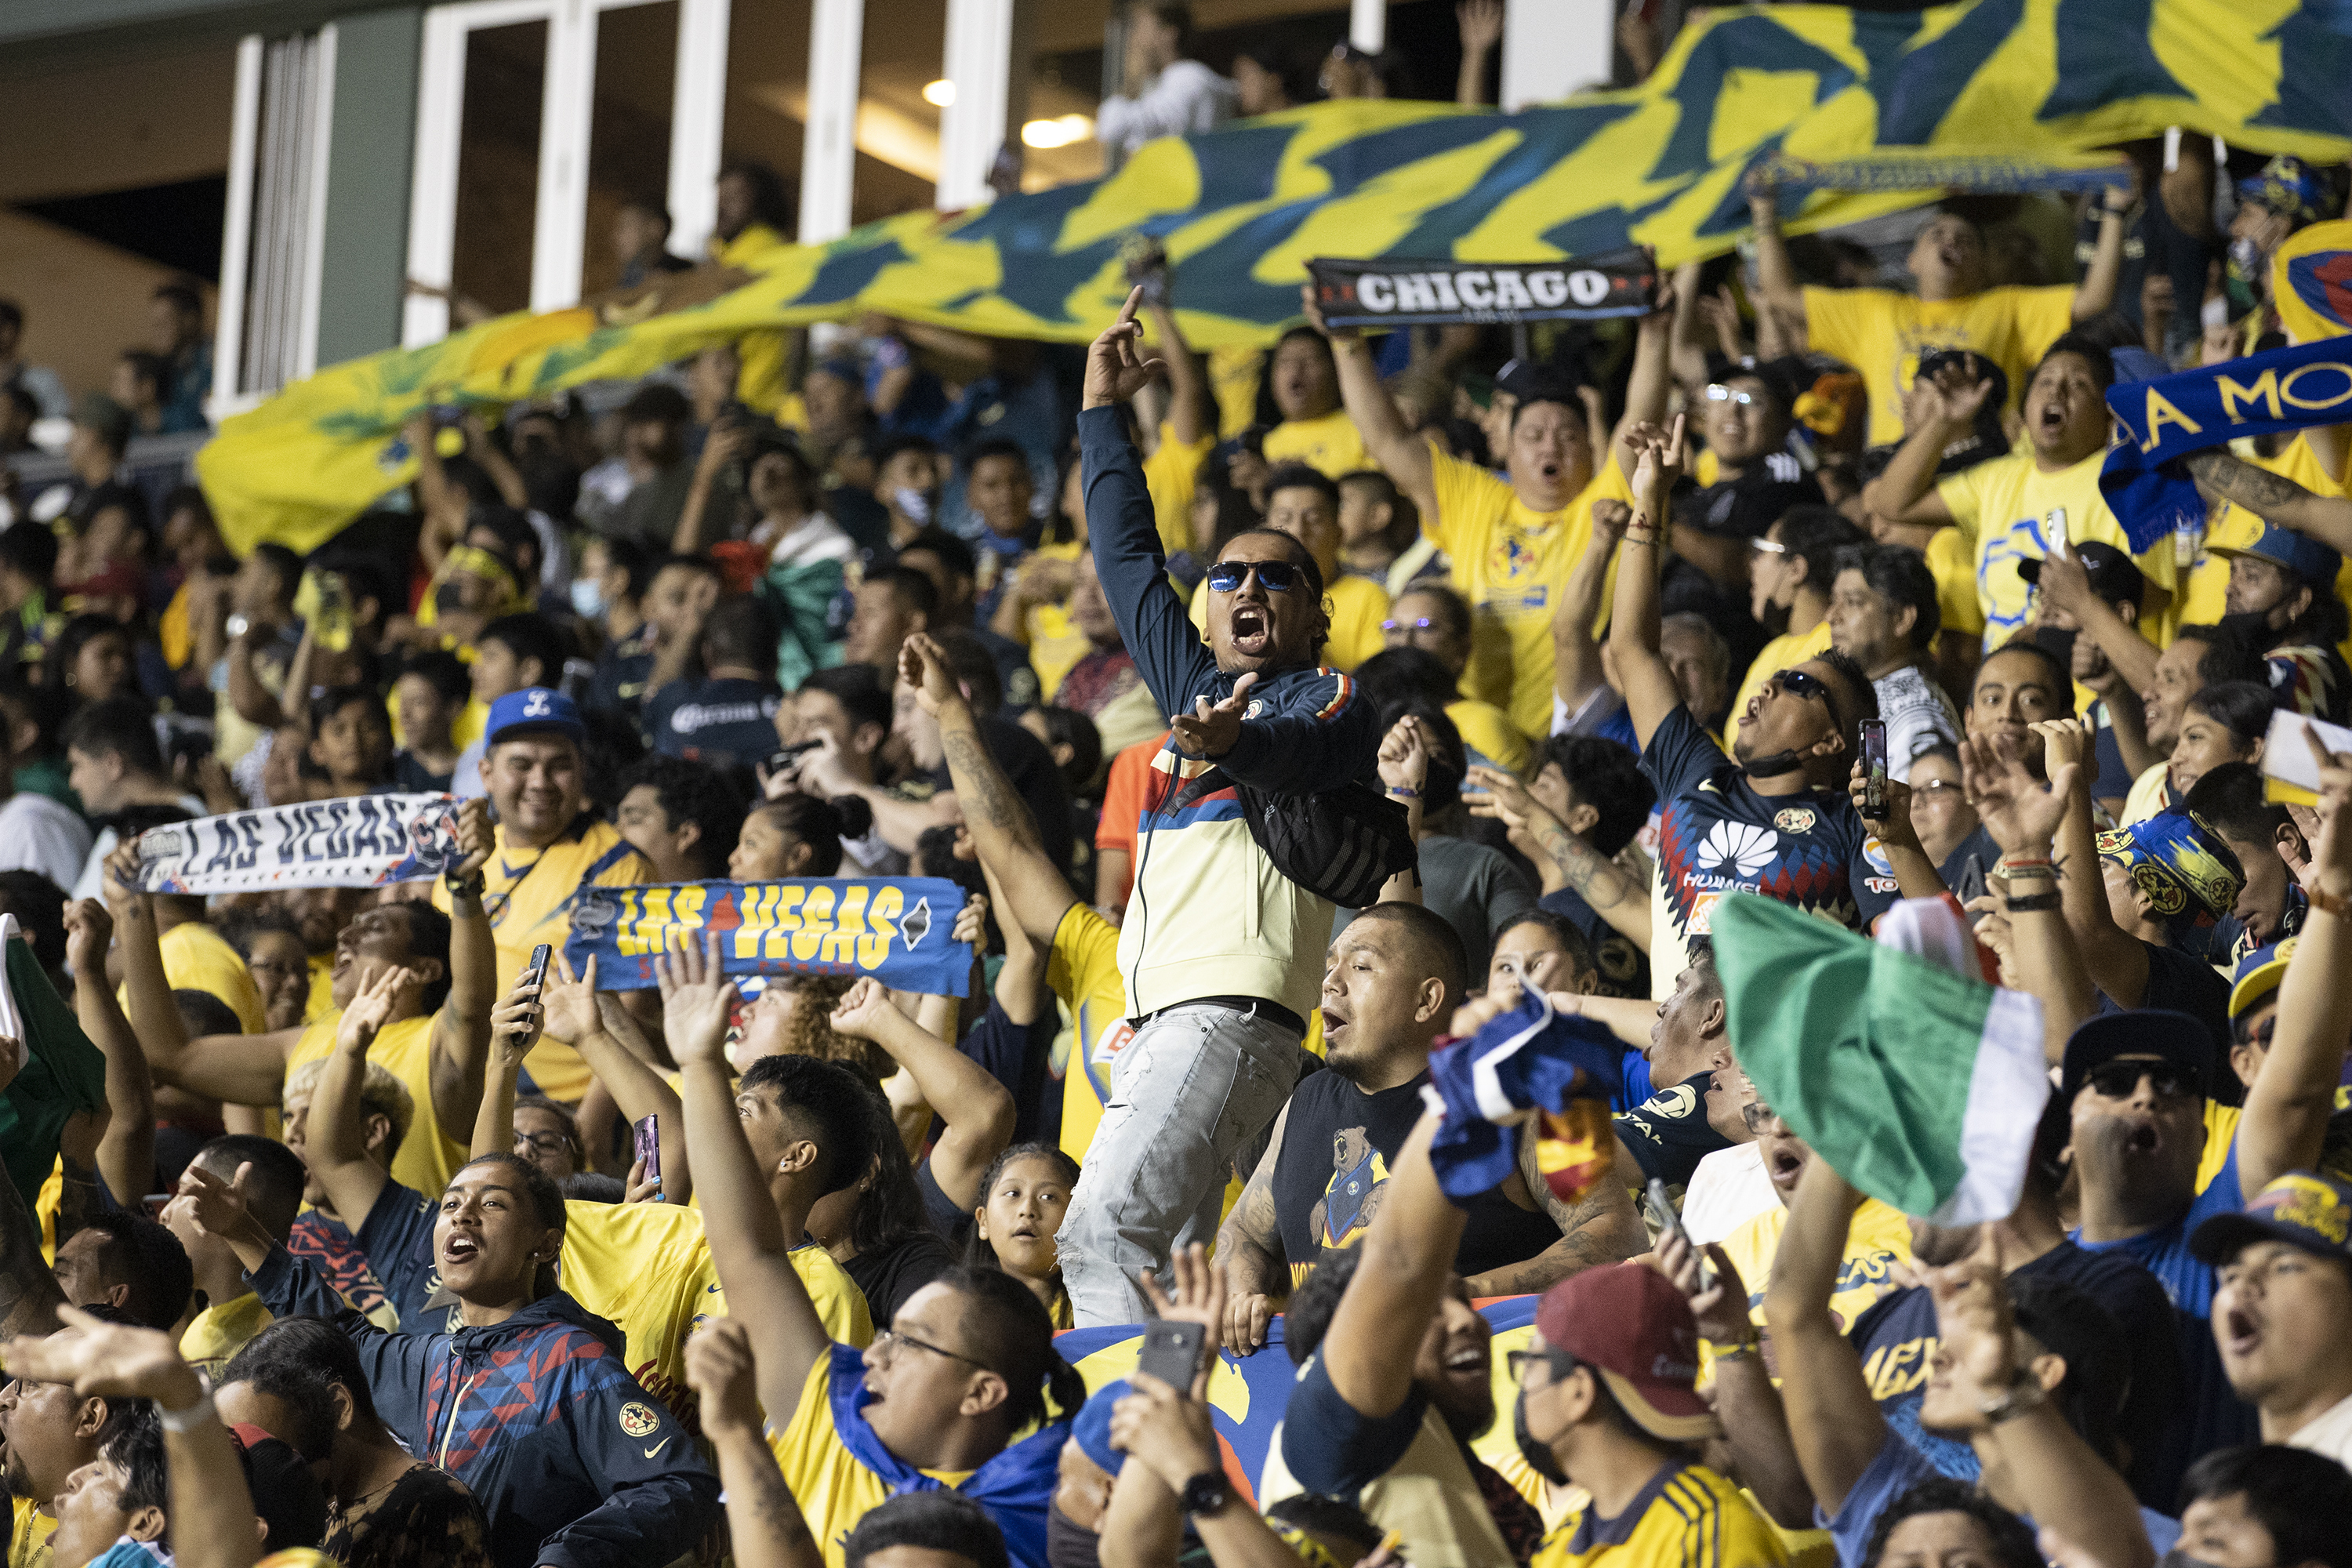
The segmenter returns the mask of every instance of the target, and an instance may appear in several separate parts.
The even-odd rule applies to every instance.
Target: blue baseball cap
[[[577,706],[560,691],[541,687],[533,687],[509,693],[492,703],[484,733],[486,746],[496,744],[515,734],[529,731],[546,730],[564,734],[576,744],[585,743],[586,729]]]
[[[2210,553],[2226,558],[2247,554],[2266,559],[2292,572],[2316,591],[2326,594],[2334,588],[2343,562],[2338,552],[2307,536],[2263,521],[2260,536],[2250,544],[2209,546]]]
[[[2352,1185],[2326,1173],[2294,1170],[2277,1177],[2244,1205],[2243,1211],[2212,1215],[2199,1226],[2189,1237],[2190,1252],[2202,1262],[2217,1267],[2226,1263],[2245,1247],[2265,1240],[2281,1241],[2317,1255],[2352,1262]]]

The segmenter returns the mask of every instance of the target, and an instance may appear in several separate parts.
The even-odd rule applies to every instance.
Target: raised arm
[[[44,1336],[58,1327],[58,1310],[68,1306],[43,1253],[41,1226],[13,1181],[0,1173],[0,1338],[17,1335]],[[0,1089],[14,1074],[14,1051],[10,1051],[0,1069]]]
[[[483,1091],[489,1043],[489,1014],[497,1000],[497,954],[494,936],[482,901],[483,870],[496,845],[488,798],[464,801],[458,813],[457,835],[462,859],[446,875],[451,891],[449,959],[451,985],[446,999],[436,1016],[431,1037],[429,1085],[439,1126],[452,1130],[472,1123]]]
[[[2285,476],[2263,469],[2218,447],[2191,453],[2184,459],[2201,488],[2273,523],[2308,535],[2341,552],[2352,552],[2352,498],[2320,496]]]
[[[2085,758],[2087,735],[2078,721],[2058,721],[2034,724],[2032,729],[2044,739],[2045,767],[2054,781],[2063,775],[2069,779],[2064,813],[2058,827],[2053,861],[2058,873],[2064,917],[2091,983],[2122,1008],[2138,1007],[2145,994],[2150,965],[2144,944],[2116,924],[2096,855]]]
[[[596,994],[596,958],[592,954],[577,975],[561,949],[551,958],[551,972],[539,997],[547,1032],[554,1038],[568,1039],[611,1096],[621,1114],[632,1126],[649,1116],[656,1118],[660,1163],[659,1198],[666,1203],[684,1204],[692,1196],[693,1181],[681,1100],[662,1076],[610,1032]]]
[[[2273,1043],[2262,1072],[2248,1093],[2237,1137],[2238,1176],[2242,1192],[2252,1195],[2286,1170],[2315,1168],[2352,1028],[2352,990],[2342,978],[2352,970],[2352,924],[2345,903],[2352,889],[2352,755],[2328,752],[2307,724],[2305,734],[2319,763],[2326,819],[2305,886],[2313,896],[2305,925],[2281,984]]]
[[[2070,551],[2053,552],[2042,563],[2036,586],[2046,602],[2070,613],[2105,657],[2115,677],[2118,678],[2127,695],[2151,689],[2160,651],[2092,588],[2077,554]],[[2345,502],[2347,534],[2352,534],[2352,502]],[[2111,708],[2125,705],[2111,699]]]
[[[1310,322],[1328,339],[1346,411],[1361,434],[1367,453],[1418,508],[1424,531],[1435,526],[1438,517],[1433,463],[1428,439],[1411,431],[1381,377],[1370,346],[1356,329],[1331,329],[1325,321],[1310,284],[1302,286],[1303,308]]]
[[[1947,447],[1969,436],[1993,386],[1990,378],[1969,383],[1958,364],[1945,365],[1936,377],[1916,380],[1911,394],[1911,426],[1885,471],[1864,487],[1862,500],[1869,512],[1889,522],[1940,526],[1954,521],[1949,507],[1937,489],[1937,470]]]
[[[1776,189],[1767,184],[1750,188],[1748,197],[1762,305],[1801,333],[1807,325],[1803,295],[1780,226]]]
[[[713,542],[708,524],[713,493],[720,475],[749,448],[751,432],[748,425],[730,420],[710,432],[698,462],[672,542],[673,552],[679,554],[701,554]]]
[[[1150,305],[1154,334],[1166,359],[1171,403],[1169,416],[1171,435],[1178,443],[1189,447],[1218,429],[1217,411],[1210,384],[1201,364],[1183,336],[1173,310],[1166,302]]]
[[[1790,1530],[1812,1528],[1814,1503],[1790,1436],[1787,1416],[1761,1351],[1760,1337],[1749,1316],[1748,1287],[1719,1245],[1705,1248],[1705,1262],[1713,1270],[1711,1282],[1702,1272],[1702,1258],[1685,1236],[1668,1233],[1660,1236],[1653,1264],[1685,1293],[1713,1363],[1715,1408],[1743,1479],[1775,1522]]]
[[[788,1255],[790,1242],[740,1121],[724,1044],[734,985],[724,978],[715,933],[705,950],[683,949],[656,958],[668,1045],[682,1067],[687,1134],[697,1148],[700,1198],[709,1242],[733,1317],[749,1327],[758,1365],[761,1403],[782,1420],[797,1407],[812,1367],[830,1351],[830,1337]]]
[[[2025,769],[2014,736],[1990,740],[1964,739],[1959,744],[1966,795],[2002,853],[1995,896],[2012,933],[2011,954],[2017,986],[2042,1003],[2045,1058],[2056,1067],[2073,1030],[2096,1009],[2095,990],[2062,909],[2042,905],[2058,889],[2061,876],[2054,856],[2055,836],[2076,784],[2081,764],[2061,766],[2047,791]]]
[[[1675,292],[1671,279],[1662,278],[1650,311],[1639,320],[1622,415],[1612,436],[1612,449],[1622,471],[1631,476],[1642,449],[1634,444],[1636,432],[1663,423],[1672,385],[1670,357]],[[1682,448],[1680,418],[1678,415],[1672,450],[1678,465]],[[1662,509],[1652,513],[1654,520],[1665,516]],[[1666,491],[1660,490],[1661,509]],[[1666,482],[1670,490],[1674,475]]]
[[[1604,660],[1591,630],[1599,622],[1610,566],[1633,513],[1622,501],[1605,499],[1594,503],[1591,514],[1591,534],[1587,548],[1572,566],[1551,622],[1555,658],[1555,692],[1571,720],[1608,683]]]
[[[1651,946],[1652,927],[1648,890],[1614,860],[1601,855],[1533,798],[1520,780],[1502,771],[1475,764],[1468,772],[1465,800],[1472,816],[1499,819],[1516,837],[1523,835],[1533,845],[1539,868],[1549,867],[1544,891],[1552,891],[1554,877],[1558,885],[1575,891],[1598,914],[1647,953]]]
[[[2131,187],[2103,186],[2095,199],[2099,215],[2099,232],[2093,258],[2074,292],[2070,311],[2074,321],[2083,322],[2114,309],[2124,257],[2126,218],[2135,197]]]
[[[919,705],[937,718],[954,795],[979,859],[1003,890],[995,904],[1001,925],[1015,924],[1034,941],[1049,947],[1067,910],[1078,901],[1043,848],[1041,835],[1031,813],[983,742],[974,717],[933,639],[919,632],[907,639],[900,655],[900,679],[915,689]]]
[[[1859,1356],[1831,1307],[1849,1227],[1861,1196],[1832,1170],[1826,1157],[1816,1153],[1802,1173],[1791,1199],[1764,1302],[1790,1436],[1807,1484],[1822,1513],[1834,1517],[1887,1440],[1890,1431],[1871,1394]]]
[[[869,976],[861,979],[844,995],[830,1021],[835,1033],[870,1040],[888,1054],[945,1121],[929,1156],[932,1172],[943,1194],[961,1209],[972,1208],[990,1163],[1010,1142],[1014,1119],[1013,1100],[999,1081],[970,1058],[915,1025],[891,1003],[887,990]]]
[[[113,930],[113,921],[98,900],[81,900],[68,905],[65,911],[68,963],[78,978],[73,990],[77,1017],[84,1032],[106,1058],[107,1127],[98,1144],[94,1164],[110,1190],[123,1203],[135,1202],[154,1177],[154,1095],[149,1063],[110,986],[105,983],[103,961]]]
[[[1618,573],[1609,637],[1609,648],[1640,744],[1646,749],[1655,730],[1682,701],[1680,689],[1660,652],[1660,572],[1666,513],[1665,500],[1678,471],[1684,422],[1678,416],[1671,435],[1648,426],[1628,433],[1625,446],[1638,453],[1633,472],[1634,510],[1624,534],[1625,558]]]
[[[717,1319],[688,1341],[685,1356],[686,1379],[698,1396],[703,1435],[717,1459],[730,1531],[732,1553],[740,1568],[821,1568],[824,1559],[763,1435],[763,1415],[756,1393],[757,1371],[748,1331],[739,1317]]]
[[[1937,899],[1948,891],[1935,862],[1927,858],[1911,823],[1909,786],[1891,778],[1885,781],[1885,816],[1874,816],[1867,812],[1867,777],[1858,760],[1850,775],[1849,792],[1853,807],[1878,839],[1893,870],[1901,894],[1905,899]]]
[[[362,1099],[369,1048],[394,1010],[401,990],[420,984],[419,977],[404,968],[381,971],[352,1000],[339,1019],[333,1050],[320,1070],[307,1118],[305,1162],[350,1231],[358,1233],[390,1178],[385,1169],[368,1157]],[[498,1152],[511,1150],[511,1137]]]

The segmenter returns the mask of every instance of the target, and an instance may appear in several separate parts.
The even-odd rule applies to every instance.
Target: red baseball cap
[[[1547,1347],[1565,1352],[1597,1371],[1627,1416],[1650,1435],[1671,1441],[1695,1441],[1717,1435],[1719,1428],[1710,1408],[1694,1389],[1698,1371],[1698,1331],[1684,1294],[1655,1270],[1638,1263],[1628,1262],[1584,1270],[1549,1288],[1539,1301],[1535,1323]]]

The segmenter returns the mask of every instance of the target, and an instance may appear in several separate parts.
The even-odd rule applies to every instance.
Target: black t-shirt
[[[1068,792],[1060,772],[1044,743],[1020,725],[992,715],[978,718],[977,724],[984,745],[1029,808],[1038,826],[1045,852],[1066,878],[1071,860],[1072,818]],[[950,771],[944,762],[933,771],[898,787],[898,792],[910,798],[924,798],[952,788]]]
[[[1707,1154],[1732,1145],[1707,1122],[1705,1099],[1711,1075],[1703,1073],[1653,1093],[1644,1102],[1613,1118],[1617,1133],[1642,1169],[1644,1178],[1663,1181],[1672,1189],[1686,1185],[1697,1163]]]
[[[1651,978],[1647,953],[1601,917],[1573,889],[1562,889],[1540,897],[1538,907],[1569,920],[1585,937],[1593,952],[1601,981],[1601,994],[1646,1001],[1651,995]]]
[[[396,752],[394,760],[391,790],[395,793],[446,793],[449,788],[454,775],[450,773],[433,773],[413,752],[404,748]]]
[[[1986,891],[1984,878],[1990,873],[2000,861],[2002,852],[1987,829],[1980,825],[1958,844],[1938,868],[1940,877],[1948,890],[1964,901]],[[1977,860],[1977,875],[1972,885],[1964,889],[1969,862],[1972,855]]]
[[[773,752],[779,743],[773,718],[782,700],[772,682],[731,677],[670,682],[653,694],[646,703],[646,730],[656,752],[717,766],[751,766]]]
[[[2171,1439],[2175,1426],[2185,1440],[2191,1405],[2186,1396],[2173,1309],[2159,1279],[2136,1260],[2112,1250],[2087,1250],[2063,1240],[2055,1248],[2013,1270],[2011,1278],[2056,1280],[2083,1290],[2116,1319],[2129,1367],[2129,1384],[2117,1428],[2133,1448],[2129,1478],[2141,1502],[2164,1513],[2176,1510],[2184,1449]],[[1848,1332],[1872,1391],[1889,1424],[1944,1473],[1967,1481],[1977,1479],[1979,1464],[1967,1440],[1941,1437],[1919,1428],[1917,1415],[1938,1340],[1937,1315],[1926,1288],[1896,1290],[1864,1311]],[[2165,1440],[2149,1441],[2149,1433],[2165,1433]]]
[[[996,1079],[1013,1098],[1016,1117],[1013,1142],[1041,1142],[1058,1144],[1061,1113],[1061,1095],[1049,1091],[1051,1047],[1059,1028],[1059,1014],[1049,999],[1042,996],[1037,1012],[1027,1026],[1013,1022],[992,994],[986,1014],[959,1043],[956,1048]]]
[[[1785,450],[1767,453],[1737,476],[1679,497],[1673,509],[1676,524],[1721,537],[1752,539],[1759,537],[1793,505],[1822,503],[1824,498],[1817,481],[1805,471],[1795,457]]]
[[[926,1217],[933,1227],[950,1246],[951,1250],[961,1250],[972,1226],[972,1213],[959,1208],[949,1199],[938,1183],[927,1157],[916,1164],[914,1173],[918,1189],[922,1197]]]
[[[1368,1094],[1334,1070],[1311,1072],[1293,1091],[1274,1173],[1273,1195],[1293,1289],[1306,1279],[1325,1255],[1358,1246],[1369,1228],[1394,1160],[1422,1113],[1425,1072],[1399,1087]],[[1522,1209],[1497,1191],[1485,1194],[1466,1205],[1469,1218],[1456,1255],[1456,1271],[1471,1277],[1535,1257],[1559,1238],[1559,1231],[1544,1211]]]
[[[635,717],[645,699],[646,685],[656,657],[651,642],[650,626],[640,626],[636,632],[609,644],[600,654],[591,685],[589,705],[592,709]]]
[[[2230,1037],[2228,1009],[2230,984],[2202,958],[2180,949],[2158,946],[2142,940],[2141,944],[2147,955],[2148,974],[2139,1008],[2172,1010],[2187,1014],[2204,1023],[2213,1050],[2204,1068],[2209,1089],[2224,1090],[2237,1080],[2228,1065]],[[2122,1010],[2103,990],[2097,994],[2098,1012],[2105,1013]]]
[[[866,1299],[870,1319],[877,1329],[887,1328],[905,1299],[956,1266],[955,1255],[940,1237],[929,1231],[914,1231],[873,1250],[858,1254],[842,1266]]]

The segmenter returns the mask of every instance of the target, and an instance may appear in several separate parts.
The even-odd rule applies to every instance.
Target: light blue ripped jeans
[[[1111,1096],[1087,1151],[1069,1209],[1056,1237],[1058,1258],[1077,1327],[1139,1322],[1150,1315],[1134,1277],[1164,1267],[1173,1246],[1214,1242],[1227,1176],[1236,1154],[1262,1138],[1285,1103],[1305,1066],[1299,1034],[1255,1011],[1204,1003],[1165,1009],[1139,1028],[1115,1059]]]

